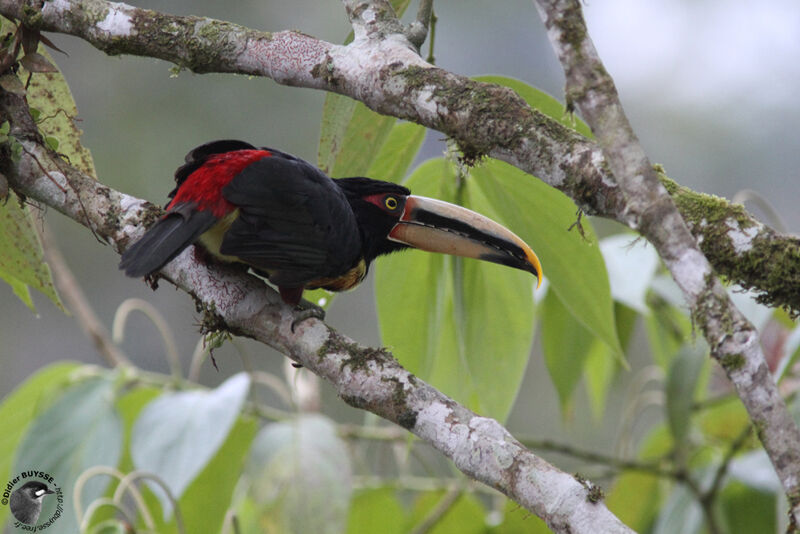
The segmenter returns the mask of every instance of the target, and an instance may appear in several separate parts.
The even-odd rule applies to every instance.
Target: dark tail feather
[[[142,277],[157,271],[191,244],[203,233],[213,226],[217,220],[211,212],[182,210],[180,208],[169,213],[149,229],[141,239],[129,247],[122,255],[119,267],[130,277]]]

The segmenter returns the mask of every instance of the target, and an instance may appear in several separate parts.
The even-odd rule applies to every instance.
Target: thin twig
[[[541,440],[521,437],[520,442],[530,448],[537,450],[544,450],[565,455],[588,462],[600,464],[612,468],[616,471],[625,470],[630,470],[646,472],[662,477],[677,478],[677,471],[663,466],[663,462],[659,459],[648,461],[623,459],[613,456],[586,450],[570,445],[549,440]]]
[[[711,485],[702,495],[701,501],[706,500],[713,503],[722,485],[723,480],[729,468],[731,462],[737,452],[739,452],[746,443],[751,433],[752,427],[748,424],[736,439],[731,443],[729,448],[717,469]]]
[[[429,25],[432,20],[432,12],[433,0],[420,0],[416,20],[410,24],[406,32],[406,37],[415,47],[420,48],[427,37]]]
[[[436,34],[436,26],[438,21],[438,17],[436,16],[435,12],[431,11],[430,27],[430,31],[429,48],[428,55],[426,61],[432,65],[435,65],[434,46]]]
[[[74,315],[82,329],[91,340],[101,356],[112,368],[121,365],[132,365],[130,361],[112,340],[107,329],[100,321],[55,243],[51,233],[45,225],[40,234],[41,242],[49,265],[53,273],[61,295],[66,302],[68,308]]]
[[[116,343],[122,343],[124,339],[125,329],[128,316],[134,311],[139,311],[149,318],[159,331],[165,346],[165,356],[170,367],[173,378],[177,381],[182,381],[182,376],[180,359],[175,338],[164,317],[155,306],[145,300],[131,297],[120,304],[114,317],[112,328],[112,340]]]
[[[410,534],[425,534],[435,527],[436,525],[456,503],[463,494],[463,487],[458,486],[449,489],[436,505],[423,519],[420,523],[415,526],[410,532]]]

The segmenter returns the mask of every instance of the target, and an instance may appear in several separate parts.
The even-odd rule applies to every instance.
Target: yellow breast
[[[232,256],[224,255],[220,253],[221,246],[224,236],[239,213],[238,208],[221,219],[210,229],[201,235],[199,239],[200,243],[215,257],[227,262],[239,262],[238,258]]]
[[[322,288],[327,290],[336,292],[348,290],[353,288],[362,282],[366,275],[367,271],[366,261],[362,258],[357,265],[342,275],[337,277],[331,277],[318,279],[307,284],[307,288],[311,289]]]

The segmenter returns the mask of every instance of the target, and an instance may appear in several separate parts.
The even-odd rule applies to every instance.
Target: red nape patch
[[[221,218],[236,208],[222,196],[221,191],[233,178],[249,165],[271,155],[270,151],[260,150],[240,150],[219,154],[211,155],[200,167],[187,177],[168,206],[168,210],[175,205],[189,202],[196,203],[199,210],[210,210],[216,218]]]

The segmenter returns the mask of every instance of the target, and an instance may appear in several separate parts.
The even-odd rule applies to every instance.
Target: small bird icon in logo
[[[30,525],[35,525],[41,512],[43,499],[46,495],[55,493],[53,490],[49,489],[47,485],[38,481],[31,481],[26,483],[11,494],[9,503],[10,509],[15,518],[21,522]]]

